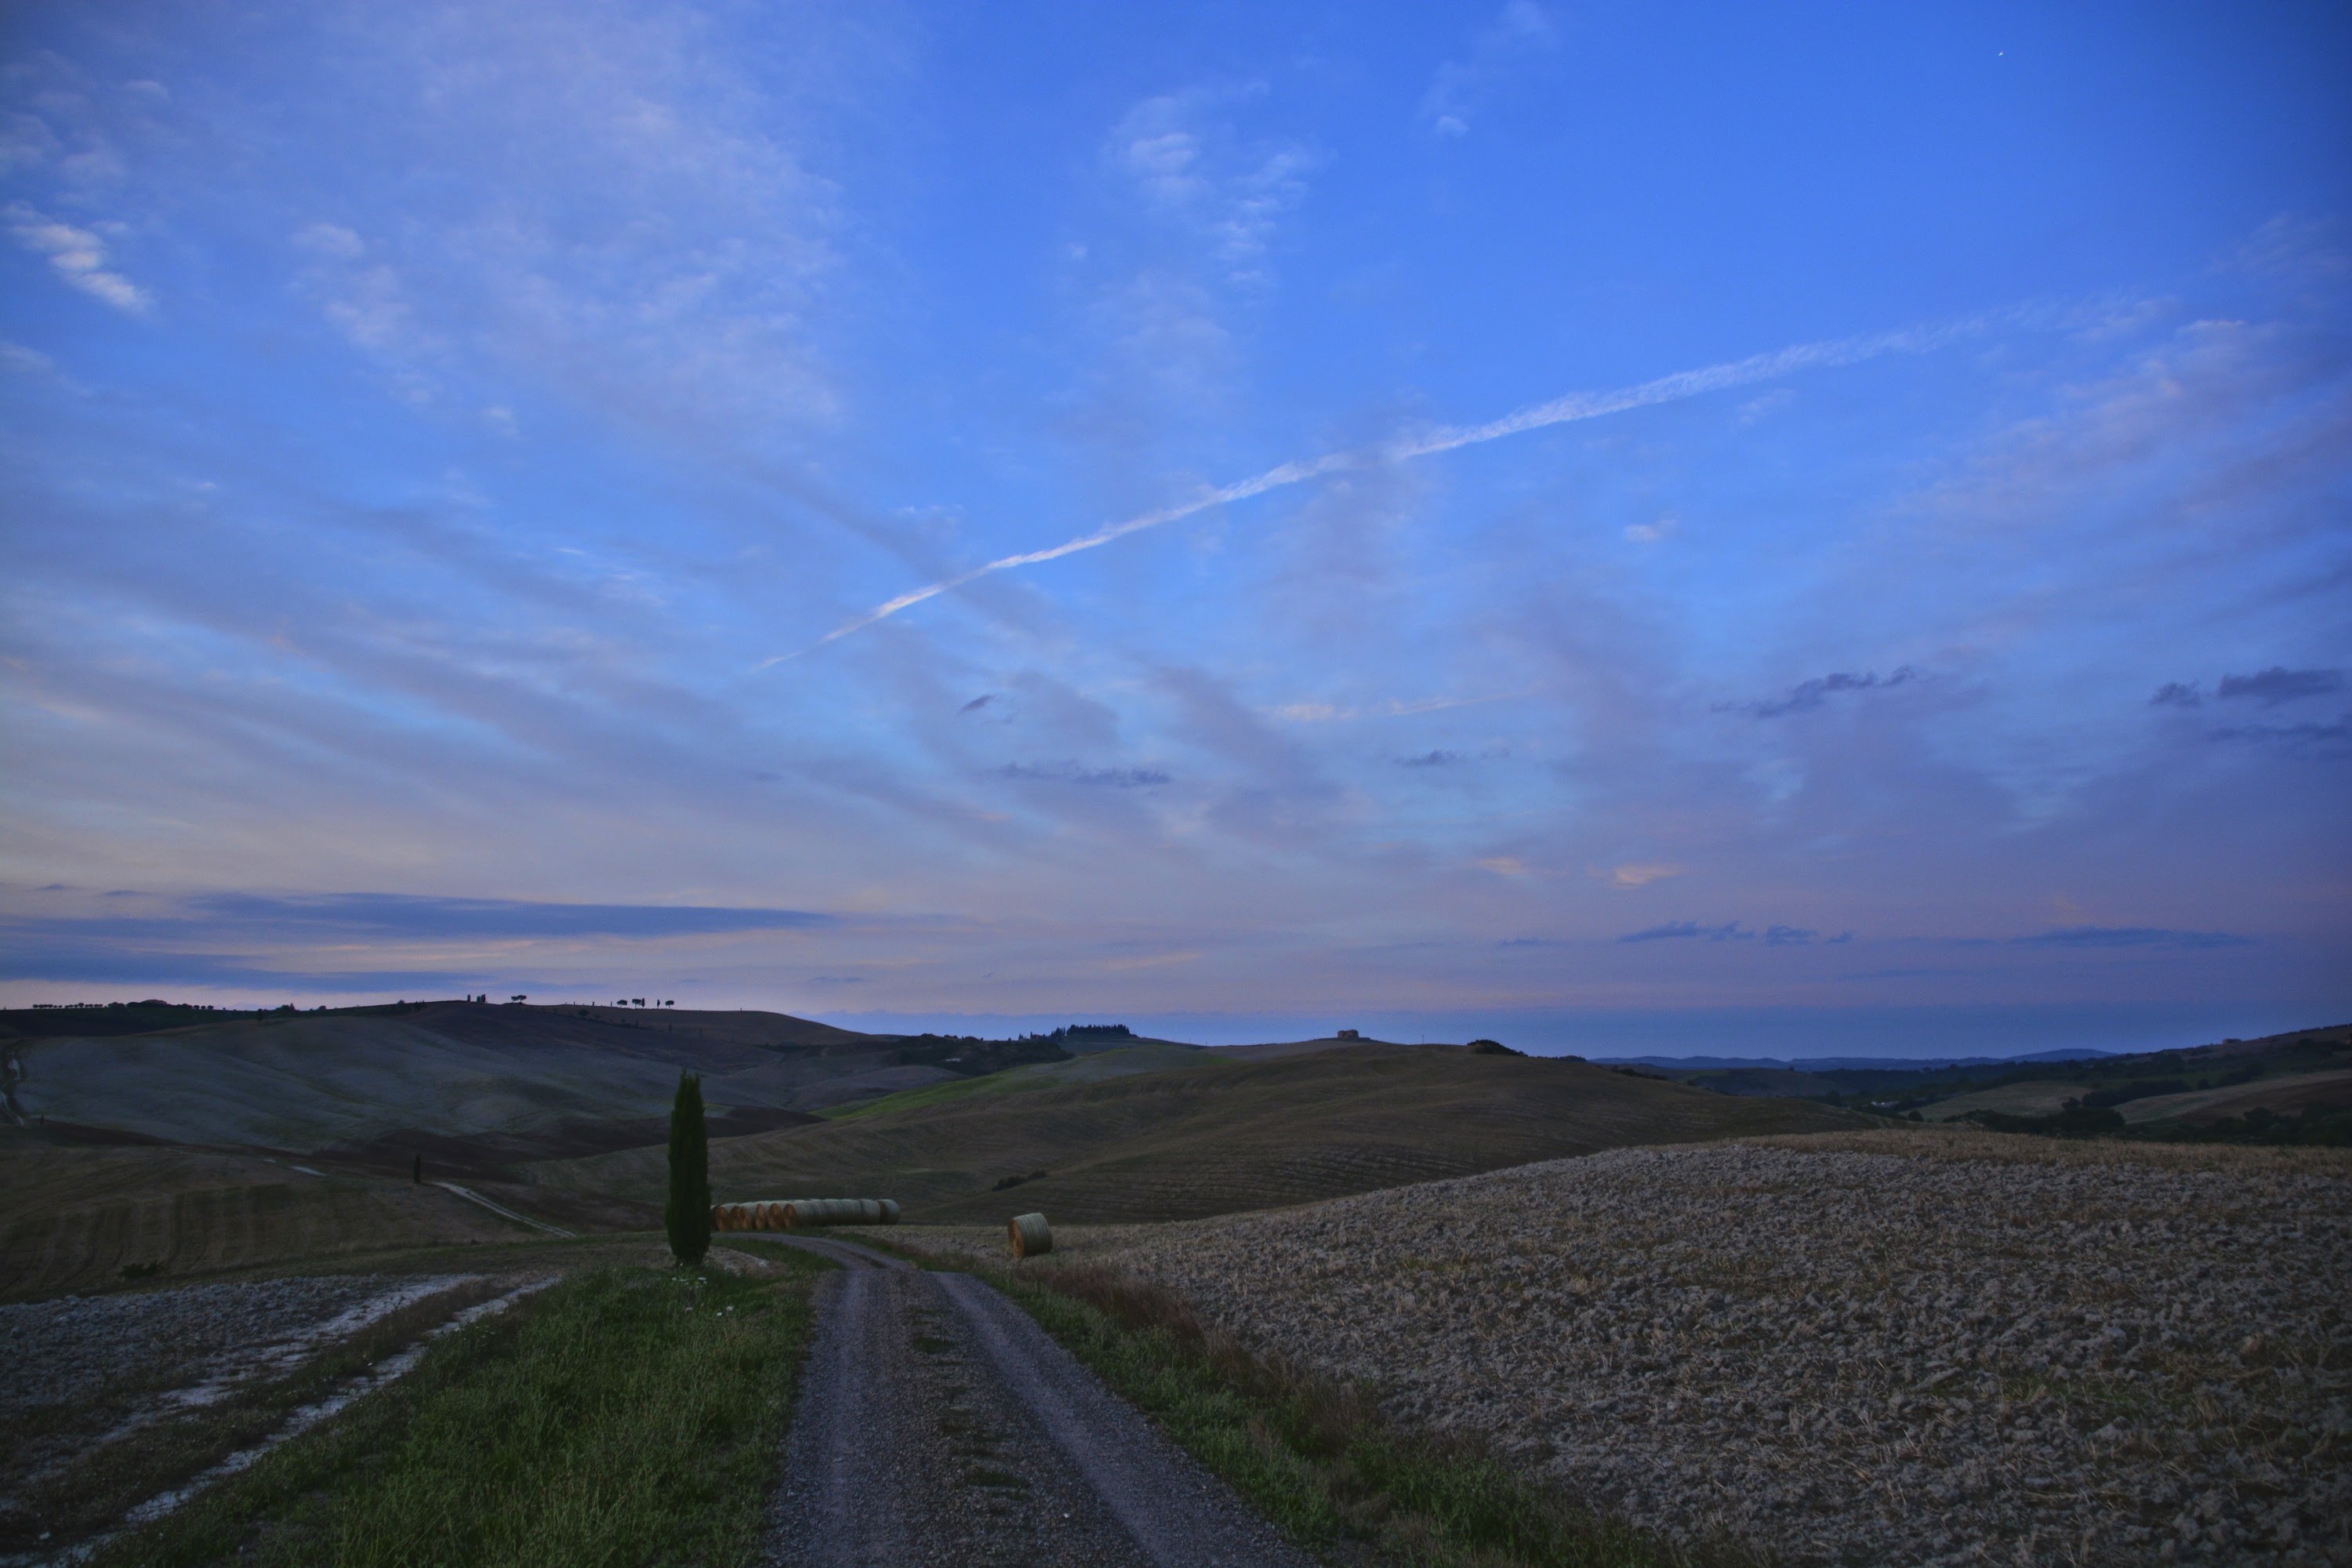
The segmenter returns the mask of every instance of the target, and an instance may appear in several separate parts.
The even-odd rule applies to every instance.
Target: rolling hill
[[[177,1142],[307,1151],[374,1144],[412,1132],[436,1139],[497,1136],[510,1157],[610,1148],[614,1125],[656,1142],[681,1068],[704,1074],[706,1101],[720,1110],[797,1112],[954,1079],[989,1063],[949,1061],[947,1048],[846,1031],[782,1015],[434,1002],[334,1012],[231,1016],[213,1022],[191,1008],[158,1013],[146,1033],[60,1034],[47,1031],[125,1020],[61,1009],[0,1016],[13,1037],[0,1041],[18,1066],[9,1101],[17,1116],[137,1132]]]
[[[1103,1222],[1177,1218],[1275,1206],[1632,1144],[1685,1142],[1744,1133],[1810,1131],[1878,1123],[1852,1113],[1796,1101],[1735,1098],[1571,1061],[1477,1054],[1462,1047],[1360,1044],[1253,1061],[1204,1052],[1200,1061],[1088,1083],[1062,1083],[875,1108],[866,1113],[711,1143],[712,1189],[721,1200],[804,1194],[888,1195],[900,1201],[909,1221],[991,1221],[1020,1208],[1042,1208],[1059,1220]],[[645,1149],[530,1166],[530,1179],[557,1188],[658,1202],[665,1173],[660,1150]]]

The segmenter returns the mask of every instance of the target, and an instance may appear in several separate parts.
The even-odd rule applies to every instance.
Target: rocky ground
[[[1391,1414],[1419,1426],[1474,1433],[1574,1492],[1684,1539],[1727,1534],[1790,1563],[2352,1563],[2352,1165],[2335,1156],[2147,1150],[1925,1131],[1615,1152],[1283,1210],[1175,1225],[1060,1232],[1060,1258],[1113,1263],[1168,1286],[1259,1351],[1379,1388]],[[931,1241],[1002,1259],[1002,1234],[966,1232]]]

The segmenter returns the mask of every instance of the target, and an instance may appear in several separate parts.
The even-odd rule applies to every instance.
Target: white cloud
[[[1467,58],[1446,61],[1438,68],[1416,114],[1433,135],[1451,139],[1468,135],[1474,118],[1500,88],[1557,46],[1557,31],[1548,15],[1530,0],[1509,0],[1494,22],[1475,35]]]
[[[95,231],[47,217],[25,204],[17,203],[6,209],[11,230],[21,246],[47,258],[53,269],[64,282],[126,313],[144,316],[153,304],[149,292],[110,267],[106,241]]]
[[[0,365],[18,374],[45,374],[54,370],[55,364],[50,356],[26,346],[0,340]]]
[[[1152,97],[1134,106],[1114,130],[1106,149],[1111,163],[1131,182],[1153,216],[1200,244],[1231,283],[1262,285],[1272,281],[1265,260],[1281,218],[1303,198],[1318,157],[1295,141],[1244,145],[1234,128],[1216,112],[1237,98],[1255,95],[1202,90]]]

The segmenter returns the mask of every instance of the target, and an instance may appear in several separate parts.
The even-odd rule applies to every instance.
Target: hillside
[[[1856,1114],[1794,1101],[1738,1099],[1575,1062],[1475,1054],[1459,1047],[1354,1045],[1266,1061],[1209,1060],[1096,1083],[963,1097],[712,1142],[712,1184],[719,1199],[851,1193],[898,1198],[911,1221],[998,1220],[1016,1208],[1042,1208],[1059,1220],[1158,1220],[1265,1208],[1631,1144],[1685,1142],[1744,1133],[1819,1131],[1864,1124]],[[657,1149],[533,1165],[533,1180],[566,1189],[657,1201],[665,1173]]]
[[[413,1131],[432,1139],[500,1135],[507,1155],[558,1153],[614,1145],[580,1141],[586,1124],[625,1123],[623,1134],[657,1139],[681,1068],[704,1074],[706,1100],[718,1110],[804,1110],[951,1079],[989,1063],[943,1065],[945,1051],[772,1014],[431,1003],[326,1013],[235,1015],[206,1022],[192,1008],[158,1016],[166,1026],[138,1034],[16,1036],[4,1043],[21,1070],[9,1097],[17,1116],[139,1132],[177,1142],[308,1151],[373,1144]],[[50,1010],[4,1020],[56,1029],[75,1012]],[[126,1020],[100,1014],[91,1022],[112,1026]]]

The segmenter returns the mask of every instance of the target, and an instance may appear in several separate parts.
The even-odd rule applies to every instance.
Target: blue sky
[[[2334,6],[719,6],[27,5],[5,21],[1,269],[0,999],[334,1000],[474,991],[773,1007],[878,1026],[1116,1017],[1220,1039],[1335,1027],[1716,1052],[2165,1045],[2352,1014],[2352,26]]]

